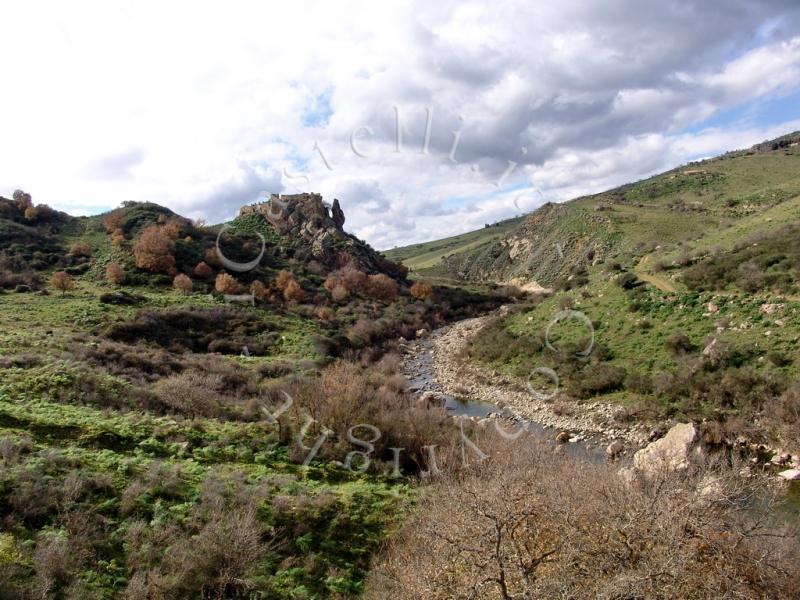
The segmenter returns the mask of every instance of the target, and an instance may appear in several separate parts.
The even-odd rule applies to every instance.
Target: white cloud
[[[130,199],[160,202],[191,216],[222,220],[264,192],[310,189],[341,200],[349,229],[379,247],[455,234],[535,207],[546,199],[562,199],[635,179],[694,157],[758,141],[790,127],[752,129],[734,123],[688,135],[682,130],[728,108],[798,91],[800,84],[800,6],[787,0],[682,0],[642,7],[636,0],[611,0],[598,5],[577,0],[541,3],[509,2],[371,3],[144,2],[116,5],[102,2],[5,4],[0,10],[0,81],[5,82],[0,108],[0,194],[22,186],[37,200],[77,212],[111,207]],[[358,144],[369,156],[356,156],[349,145],[352,131],[363,126]],[[395,106],[401,110],[403,151],[397,154]],[[433,109],[427,153],[421,152],[426,135],[426,106]],[[518,162],[500,190],[494,185],[510,165]],[[458,130],[457,163],[448,159]],[[333,170],[319,157],[317,141]]]

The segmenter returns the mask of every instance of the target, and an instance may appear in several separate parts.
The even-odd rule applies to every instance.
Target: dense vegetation
[[[513,220],[450,239],[392,252],[432,280],[411,282],[405,269],[345,232],[325,231],[321,200],[312,217],[277,224],[253,212],[224,227],[190,221],[152,203],[130,203],[99,217],[75,218],[49,209],[21,191],[0,202],[0,598],[47,599],[345,598],[560,597],[797,597],[797,533],[785,529],[762,476],[737,477],[744,460],[723,443],[735,437],[800,449],[798,254],[800,204],[796,146],[779,143],[737,153],[564,205],[549,205],[522,223]],[[445,410],[418,402],[401,373],[400,345],[454,319],[485,314],[503,304],[513,304],[467,343],[462,357],[524,389],[529,383],[548,394],[554,382],[530,377],[538,367],[553,369],[560,383],[550,399],[554,411],[576,411],[597,399],[615,403],[614,422],[680,420],[700,421],[704,438],[725,448],[719,463],[655,481],[626,482],[611,465],[578,464],[524,438],[500,441],[484,423],[461,423],[465,433],[492,457],[478,461]],[[499,273],[505,282],[445,287],[436,281]],[[509,283],[527,283],[534,274],[555,291],[527,297]],[[254,269],[229,270],[215,247],[218,235],[226,258],[245,263],[267,248]]]
[[[213,249],[218,229],[190,222],[157,205],[131,203],[97,218],[75,218],[36,207],[22,192],[13,200],[1,200],[0,279],[6,290],[0,300],[0,598],[293,598],[351,597],[360,594],[371,556],[415,499],[408,482],[427,467],[426,442],[439,445],[444,466],[455,432],[442,410],[414,408],[393,349],[397,339],[455,318],[490,310],[503,297],[420,285],[381,273],[360,271],[357,262],[336,269],[309,258],[261,217],[253,214],[234,221],[220,239],[227,257],[245,262],[257,254],[263,235],[268,250],[256,268],[245,273],[226,273]],[[351,426],[372,423],[382,431],[370,452],[348,440]],[[252,291],[251,305],[224,304],[224,295]],[[353,433],[360,439],[371,439],[370,430]]]

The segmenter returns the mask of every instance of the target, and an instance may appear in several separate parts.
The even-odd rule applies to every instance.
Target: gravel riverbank
[[[647,444],[649,429],[643,424],[622,425],[613,420],[614,405],[596,402],[583,403],[560,399],[559,404],[562,414],[554,414],[552,405],[536,398],[524,385],[472,364],[466,363],[458,358],[466,342],[479,331],[492,315],[460,321],[435,331],[426,339],[407,343],[406,376],[419,391],[431,391],[451,395],[457,398],[503,407],[520,418],[553,430],[553,436],[566,431],[571,441],[589,440],[597,444],[621,440],[629,452]]]

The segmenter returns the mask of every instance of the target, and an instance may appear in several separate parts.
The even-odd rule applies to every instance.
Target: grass
[[[525,310],[501,320],[494,325],[517,337],[542,339],[548,325],[560,310],[564,295],[573,298],[574,310],[582,312],[592,321],[597,348],[604,347],[604,363],[627,371],[650,375],[673,372],[679,368],[681,360],[667,348],[667,340],[678,331],[687,335],[699,353],[712,338],[740,347],[752,347],[756,352],[750,364],[759,371],[779,373],[791,380],[800,376],[800,356],[797,333],[800,329],[800,303],[787,301],[767,293],[752,295],[740,293],[728,295],[682,291],[669,293],[648,285],[641,286],[633,295],[617,285],[598,267],[590,268],[590,281],[583,289],[587,294],[563,293],[556,294]],[[526,350],[524,346],[515,354],[497,353],[498,358],[492,359],[490,352],[483,360],[484,365],[505,375],[525,379],[537,366],[551,366],[558,372],[559,366],[549,349],[534,347],[535,351]],[[557,348],[569,342],[584,348],[588,329],[580,321],[568,320],[551,327],[551,344]],[[598,395],[597,399],[624,404],[639,400],[639,396],[627,389]],[[765,303],[783,303],[783,308],[775,315],[767,316],[759,309]],[[768,358],[772,352],[788,357],[788,364],[776,368]],[[718,330],[718,323],[724,319],[730,323],[724,330]],[[718,313],[708,313],[709,302],[718,307]],[[632,310],[634,302],[638,309]]]
[[[97,298],[110,287],[84,278],[65,297],[32,293],[0,294],[0,359],[20,362],[20,366],[0,365],[0,437],[5,453],[12,443],[27,447],[20,460],[0,459],[0,516],[9,522],[9,505],[18,506],[32,480],[41,494],[60,499],[69,481],[110,481],[109,486],[73,500],[59,500],[59,512],[50,513],[39,495],[26,501],[38,515],[29,522],[17,521],[0,538],[0,573],[11,573],[11,582],[27,586],[45,568],[33,550],[49,535],[77,544],[81,538],[64,523],[65,515],[76,513],[105,522],[102,544],[92,549],[93,559],[70,573],[71,586],[88,598],[116,598],[129,585],[135,554],[126,541],[142,518],[150,531],[172,532],[174,545],[189,539],[206,520],[202,500],[211,481],[243,486],[237,494],[261,498],[259,489],[269,490],[257,511],[258,525],[272,542],[246,576],[259,597],[289,600],[356,596],[362,591],[370,557],[398,523],[414,498],[410,487],[402,481],[392,481],[379,474],[357,474],[318,458],[305,468],[289,456],[289,446],[279,438],[277,427],[263,420],[247,422],[156,415],[142,410],[118,411],[87,405],[83,390],[90,374],[93,395],[123,396],[135,385],[117,376],[88,369],[71,351],[73,342],[91,345],[109,323],[129,320],[142,308],[166,310],[190,306],[213,307],[221,304],[203,294],[185,296],[171,290],[130,289],[146,298],[141,308],[101,304]],[[244,307],[237,310],[257,312],[282,334],[270,357],[221,359],[255,368],[261,363],[311,360],[318,358],[311,339],[318,330],[317,322],[297,315]],[[180,487],[169,493],[141,484],[155,468],[179,474]],[[177,588],[172,598],[194,598],[196,592]],[[191,560],[204,560],[199,549]]]
[[[499,222],[483,229],[431,242],[416,244],[384,251],[384,255],[391,260],[401,262],[413,271],[418,271],[434,269],[441,263],[443,258],[450,255],[474,251],[489,243],[513,232],[519,225],[523,219],[519,217]]]
[[[547,205],[532,213],[522,222],[496,235],[489,230],[479,230],[451,238],[391,250],[388,254],[411,268],[442,279],[504,282],[518,278],[550,287],[586,261],[588,255],[616,258],[627,264],[651,253],[650,266],[662,260],[669,263],[688,251],[702,252],[716,248],[729,249],[743,237],[798,219],[800,203],[800,146],[757,152],[740,152],[684,166],[641,181],[558,205]]]

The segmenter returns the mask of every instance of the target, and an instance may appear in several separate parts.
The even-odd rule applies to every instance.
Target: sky
[[[34,200],[77,215],[97,214],[128,200],[157,202],[187,216],[217,223],[237,215],[239,207],[277,193],[320,192],[329,202],[338,197],[347,218],[345,228],[380,249],[454,235],[532,210],[547,201],[562,201],[639,179],[690,161],[747,146],[800,128],[800,3],[796,0],[540,0],[457,2],[223,2],[39,2],[0,2],[0,196],[19,188],[31,193]]]

